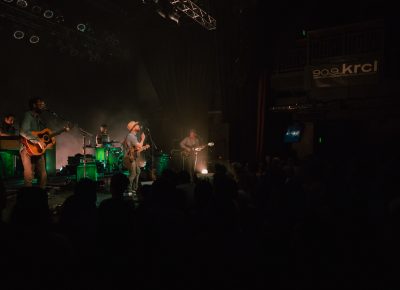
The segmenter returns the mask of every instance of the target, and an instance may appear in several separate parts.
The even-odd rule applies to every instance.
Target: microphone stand
[[[62,120],[62,121],[67,123],[68,124],[72,124],[72,122],[71,122],[64,117],[49,109],[45,107],[46,108],[42,109],[42,112],[46,112],[51,115],[54,119],[57,119]],[[56,159],[57,154],[56,156],[57,151],[56,150],[56,146],[55,148],[55,152],[54,153]],[[69,127],[71,126],[69,125],[68,125]]]
[[[154,167],[154,150],[158,150],[157,146],[154,141],[151,135],[150,129],[148,128],[146,128],[147,134],[149,138],[151,146],[151,171],[152,177],[153,179]]]
[[[85,179],[86,177],[86,162],[87,164],[86,155],[86,138],[89,137],[93,137],[93,134],[90,133],[82,128],[77,124],[76,125],[76,126],[79,130],[81,134],[83,137],[83,169],[84,173],[83,175]],[[52,116],[61,120],[68,123],[72,123],[62,116],[51,110],[47,108],[45,108],[44,111],[45,111],[52,115]]]
[[[86,131],[80,127],[78,127],[80,132],[83,137],[83,173],[83,177],[86,178],[86,162],[87,164],[86,157],[86,137],[91,137],[94,135]]]
[[[67,119],[53,111],[47,108],[46,108],[43,110],[47,112],[55,118],[59,119],[66,122],[70,123],[71,122],[67,120]]]

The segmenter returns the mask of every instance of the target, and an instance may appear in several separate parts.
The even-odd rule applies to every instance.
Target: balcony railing
[[[275,72],[286,72],[303,70],[306,65],[311,64],[318,64],[325,63],[330,59],[346,58],[367,55],[382,55],[384,47],[384,28],[382,22],[378,22],[357,24],[313,31],[309,31],[306,38],[298,41],[296,46],[291,48],[285,49],[280,47],[279,52],[276,58],[275,67]]]

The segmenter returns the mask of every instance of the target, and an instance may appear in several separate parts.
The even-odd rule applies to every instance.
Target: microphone
[[[140,130],[143,131],[150,131],[148,127],[141,125],[140,126]]]
[[[48,108],[46,107],[45,106],[44,110],[53,115],[57,117],[58,116],[57,113],[56,113]]]

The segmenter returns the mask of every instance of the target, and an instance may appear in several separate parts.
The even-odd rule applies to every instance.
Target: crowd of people
[[[131,183],[128,177],[121,173],[114,174],[110,184],[111,197],[96,205],[96,183],[89,179],[81,179],[76,185],[73,195],[66,199],[58,214],[52,215],[49,209],[46,191],[39,187],[24,187],[18,192],[15,206],[9,219],[2,222],[0,227],[3,270],[2,285],[8,283],[14,288],[36,288],[71,289],[77,287],[118,289],[127,287],[137,289],[206,289],[229,288],[256,289],[269,287],[276,289],[383,289],[382,271],[385,243],[389,245],[397,241],[396,228],[399,206],[398,197],[385,186],[386,171],[366,162],[323,161],[311,157],[301,162],[292,158],[276,158],[267,158],[258,164],[233,163],[216,164],[213,177],[191,179],[190,173],[186,171],[176,172],[167,168],[151,185],[138,186],[138,201],[124,196]],[[391,205],[390,224],[385,228],[383,209],[387,204]],[[0,201],[0,210],[5,207],[4,189]],[[383,191],[393,193],[389,199],[384,198]],[[395,276],[395,272],[387,271],[386,275]]]

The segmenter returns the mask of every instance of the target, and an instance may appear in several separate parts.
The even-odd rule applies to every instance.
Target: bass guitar
[[[141,157],[141,152],[147,150],[151,146],[148,144],[143,146],[139,149],[134,148],[136,147],[131,147],[125,155],[123,159],[123,165],[126,169],[130,169],[133,161],[136,161],[138,166],[140,167],[144,167],[146,163],[146,162],[142,156]]]
[[[188,157],[203,150],[204,148],[208,147],[212,147],[214,146],[214,142],[210,142],[206,144],[201,146],[191,148],[191,150],[189,151],[185,150],[181,151],[181,154],[186,157]]]
[[[38,156],[43,155],[46,151],[48,149],[52,147],[53,147],[56,142],[56,136],[64,132],[65,132],[69,131],[72,127],[69,123],[68,125],[61,129],[55,132],[53,132],[48,128],[44,129],[40,131],[33,131],[30,133],[38,139],[38,140],[44,144],[44,147],[40,146],[38,143],[34,143],[28,139],[24,137],[21,138],[21,143],[24,145],[29,156]]]

